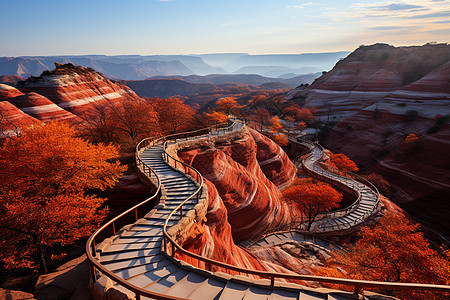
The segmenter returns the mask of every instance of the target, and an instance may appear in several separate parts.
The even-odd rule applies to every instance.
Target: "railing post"
[[[135,299],[138,300],[142,299],[141,298],[139,293],[136,293]]]
[[[175,246],[173,242],[171,243],[172,247],[172,257],[174,257],[175,253]]]
[[[273,276],[271,276],[271,281],[270,286],[273,287],[274,285],[274,281],[275,277]]]
[[[92,263],[91,263],[89,263],[90,270],[93,282],[92,280],[92,282],[93,283],[94,285],[97,280],[94,266]]]
[[[134,209],[135,217],[135,221],[139,220],[138,219],[138,215],[137,208]]]
[[[163,235],[163,248],[165,253],[167,253],[167,240],[165,235]]]
[[[355,285],[354,294],[357,295],[359,294],[359,286],[357,285]]]
[[[183,218],[183,208],[181,205],[180,210],[180,217]]]
[[[112,222],[113,235],[116,235],[115,222]]]

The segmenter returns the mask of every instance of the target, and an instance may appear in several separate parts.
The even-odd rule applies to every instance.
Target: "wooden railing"
[[[422,290],[427,290],[445,292],[450,292],[450,286],[429,284],[380,282],[327,277],[310,275],[286,274],[271,272],[246,269],[208,258],[202,256],[191,252],[185,249],[174,240],[167,231],[167,226],[169,221],[175,213],[182,210],[183,205],[192,198],[198,196],[203,184],[203,177],[198,171],[189,165],[176,159],[171,156],[164,150],[163,155],[164,160],[170,164],[178,167],[178,163],[186,174],[196,174],[194,178],[198,184],[198,189],[171,212],[165,221],[163,228],[163,250],[166,255],[174,257],[176,251],[202,262],[206,264],[208,270],[212,270],[212,266],[220,267],[229,271],[233,271],[245,274],[249,274],[269,279],[272,288],[276,279],[304,280],[317,282],[339,284],[353,286],[356,294],[362,288],[376,288]],[[95,257],[96,253],[95,238],[105,231],[106,229],[111,227],[113,235],[115,235],[115,222],[127,215],[133,212],[136,220],[138,219],[138,210],[142,205],[160,197],[161,193],[161,183],[156,172],[144,163],[140,157],[140,153],[142,149],[157,145],[163,144],[170,140],[187,139],[194,136],[203,134],[212,133],[212,128],[187,133],[177,134],[163,137],[144,139],[136,146],[136,161],[142,172],[152,179],[155,179],[157,183],[157,190],[153,196],[124,212],[111,220],[98,229],[88,240],[86,246],[86,252],[90,265],[91,274],[95,283],[96,280],[96,270],[109,278],[113,281],[136,294],[136,299],[140,299],[143,296],[155,299],[184,299],[178,297],[170,296],[146,290],[136,286],[124,279],[118,276],[99,263]],[[219,129],[216,126],[215,129],[226,132],[233,129],[236,122],[244,122],[235,119],[232,125],[226,128]]]

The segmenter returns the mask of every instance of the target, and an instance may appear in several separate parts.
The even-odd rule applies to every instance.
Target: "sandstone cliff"
[[[28,125],[37,120],[47,122],[54,119],[75,122],[79,121],[78,115],[89,109],[94,105],[101,105],[111,102],[118,102],[128,99],[141,99],[130,88],[116,83],[91,69],[75,66],[68,64],[64,65],[56,64],[56,69],[52,71],[44,71],[40,77],[32,77],[24,81],[19,81],[15,87],[0,83],[0,113],[2,120],[3,131],[11,133],[11,127],[19,127]]]
[[[379,102],[364,109],[344,119],[333,127],[326,141],[326,146],[336,152],[343,152],[349,156],[365,169],[381,173],[396,189],[396,194],[392,199],[408,212],[420,219],[421,222],[436,229],[446,238],[450,238],[450,225],[448,221],[448,194],[450,190],[450,176],[448,172],[450,165],[450,158],[448,154],[450,139],[450,127],[448,120],[450,113],[450,61],[420,79],[385,96]],[[417,141],[409,145],[405,145],[405,138],[410,134],[414,134],[418,137]]]
[[[177,155],[187,163],[192,165],[204,176],[208,192],[209,204],[205,222],[191,230],[190,235],[184,245],[187,249],[211,258],[239,266],[261,270],[268,270],[287,271],[282,267],[260,262],[255,256],[234,244],[239,241],[254,238],[270,230],[289,223],[296,213],[289,206],[280,199],[279,188],[291,182],[296,173],[296,169],[282,149],[269,139],[250,129],[244,129],[230,137],[218,139],[203,139],[179,150]],[[198,264],[188,258],[182,258],[191,263]]]

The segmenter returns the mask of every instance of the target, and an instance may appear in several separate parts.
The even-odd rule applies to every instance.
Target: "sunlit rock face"
[[[262,262],[253,254],[235,245],[239,241],[254,238],[269,230],[289,223],[295,216],[295,211],[282,201],[279,188],[291,182],[296,173],[295,167],[280,147],[269,139],[246,127],[237,134],[232,135],[228,138],[208,139],[192,144],[188,147],[178,151],[179,158],[196,168],[204,177],[208,193],[208,205],[206,219],[202,222],[197,222],[191,229],[183,245],[186,249],[210,258],[245,268],[260,270],[269,270],[285,273],[289,270],[273,262]],[[178,254],[180,258],[192,264],[208,267],[184,255]],[[226,271],[215,268],[214,270]]]
[[[269,230],[290,222],[291,214],[287,205],[280,199],[280,192],[277,186],[287,185],[295,177],[296,169],[283,150],[273,142],[246,128],[240,137],[236,139],[214,144],[215,146],[201,147],[178,152],[179,157],[194,167],[207,179],[213,183],[226,209],[228,220],[232,230],[233,240],[238,241],[254,238]],[[264,169],[259,165],[271,159],[271,163],[266,163]],[[270,165],[275,170],[270,170]],[[253,136],[259,139],[255,140]]]
[[[0,83],[0,99],[2,103],[0,109],[0,115],[4,116],[2,123],[10,123],[4,130],[10,133],[11,127],[21,127],[29,125],[34,121],[48,122],[52,120],[64,120],[78,125],[81,120],[80,115],[93,108],[116,103],[129,99],[142,99],[127,87],[117,84],[91,69],[75,66],[69,64],[65,65],[56,64],[56,69],[52,71],[46,71],[39,77],[31,77],[26,80],[17,82],[16,87]]]
[[[56,64],[56,70],[49,72],[44,72],[40,77],[28,79],[17,84],[17,88],[24,92],[34,92],[46,97],[55,104],[64,109],[76,114],[82,113],[85,110],[96,104],[101,105],[108,102],[119,102],[127,98],[140,98],[131,89],[113,82],[101,74],[89,68],[75,66],[68,64],[64,65]]]
[[[307,88],[294,89],[287,94],[287,99],[309,107],[317,107],[317,117],[325,121],[338,121],[378,102],[394,92],[403,88],[441,67],[450,60],[450,45],[444,44],[409,47],[395,47],[384,44],[376,44],[371,46],[362,46],[345,58],[337,63],[333,69],[325,73]]]
[[[377,104],[368,107],[338,123],[331,131],[327,139],[326,146],[336,152],[343,152],[352,158],[360,165],[381,174],[398,189],[394,198],[401,207],[418,218],[424,223],[436,229],[445,235],[450,236],[450,225],[448,221],[448,193],[450,189],[450,157],[448,153],[450,142],[450,126],[445,116],[450,116],[450,61],[416,81],[386,96]],[[406,147],[403,142],[406,136],[412,133],[420,138],[410,147]]]

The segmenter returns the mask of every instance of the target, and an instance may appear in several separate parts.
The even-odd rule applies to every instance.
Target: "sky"
[[[450,0],[355,1],[349,0],[320,0],[316,1],[280,0],[63,0],[0,0],[0,56],[51,55],[73,55],[92,54],[119,55],[138,54],[142,55],[224,53],[272,54],[351,51],[362,45],[368,45],[380,42],[398,46],[421,45],[431,42],[445,43],[450,42]]]

